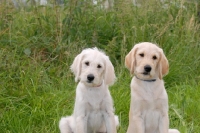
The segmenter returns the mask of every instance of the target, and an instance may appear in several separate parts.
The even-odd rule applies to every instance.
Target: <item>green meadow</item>
[[[200,129],[200,59],[200,19],[198,15],[198,6],[196,3],[179,1],[162,3],[151,1],[141,6],[137,7],[127,0],[116,0],[113,9],[106,10],[98,6],[93,6],[90,2],[86,2],[79,0],[67,0],[63,6],[58,6],[53,3],[49,6],[44,6],[22,7],[18,9],[14,8],[12,4],[3,2],[0,3],[0,133],[55,133],[59,132],[58,124],[61,117],[72,114],[75,96],[76,83],[74,79],[74,76],[70,70],[70,66],[75,56],[81,52],[84,48],[97,47],[105,51],[114,65],[117,79],[114,85],[110,87],[111,94],[113,98],[115,108],[115,112],[119,117],[121,123],[117,133],[125,133],[128,126],[128,117],[130,102],[130,88],[131,76],[128,70],[125,68],[124,61],[126,55],[134,45],[140,42],[150,42],[158,44],[164,51],[170,65],[169,73],[164,77],[166,90],[167,90],[169,99],[169,106],[170,128],[177,128],[183,133],[199,133]]]

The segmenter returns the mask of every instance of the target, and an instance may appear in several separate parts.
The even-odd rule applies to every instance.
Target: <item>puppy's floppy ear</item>
[[[105,61],[105,67],[104,78],[105,84],[110,85],[112,85],[115,81],[116,78],[114,68],[111,62],[112,61],[110,61],[108,56],[106,56]]]
[[[167,59],[162,49],[160,51],[161,57],[159,63],[159,77],[161,80],[163,76],[164,76],[168,73],[169,69],[169,64]]]
[[[138,48],[137,46],[134,46],[132,50],[126,55],[125,60],[125,65],[129,70],[132,76],[133,73],[134,75],[134,71],[136,63],[136,57],[135,59],[136,52]]]
[[[75,81],[76,83],[79,79],[79,77],[81,73],[81,62],[83,58],[84,55],[82,51],[80,54],[76,56],[70,68],[73,73],[74,73],[75,77]]]

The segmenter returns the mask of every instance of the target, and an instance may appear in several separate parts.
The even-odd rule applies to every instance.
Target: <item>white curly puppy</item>
[[[168,61],[163,52],[163,50],[154,44],[148,42],[144,42],[135,45],[125,58],[125,63],[126,67],[130,70],[130,73],[134,75],[131,82],[131,99],[129,115],[129,124],[128,128],[127,133],[179,133],[179,131],[175,129],[169,129],[168,106],[168,96],[165,89],[163,79],[162,81],[163,76],[168,73],[169,66]]]
[[[108,56],[107,56],[96,48],[90,48],[84,50],[75,58],[71,67],[72,72],[75,74],[75,81],[80,81],[76,89],[76,96],[74,110],[73,114],[70,116],[61,118],[59,126],[61,133],[117,133],[116,128],[119,124],[118,117],[114,115],[113,102],[109,91],[108,86],[113,84],[115,80],[115,75],[114,68]]]

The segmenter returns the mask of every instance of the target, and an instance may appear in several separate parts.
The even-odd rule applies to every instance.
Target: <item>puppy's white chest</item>
[[[164,115],[166,115],[168,111],[168,101],[167,94],[162,84],[152,84],[146,83],[140,84],[134,83],[134,84],[131,95],[132,101],[132,105],[131,103],[133,114],[139,114],[141,119],[143,119],[145,131],[149,131],[146,133],[159,133],[159,130],[160,120],[162,120]]]
[[[92,90],[88,90],[86,97],[89,108],[87,108],[91,111],[95,111],[95,112],[100,110],[102,105],[103,100],[103,96],[104,96],[102,92],[100,91]]]
[[[103,122],[103,111],[104,113],[103,100],[104,96],[102,91],[94,90],[88,90],[86,100],[87,98],[87,104],[86,102],[87,109],[86,111],[88,115],[88,120],[89,124],[88,122],[89,129],[91,129],[95,131],[97,129],[98,129],[102,126]]]
[[[102,125],[104,120],[103,119],[103,115],[101,111],[99,109],[98,111],[96,110],[92,111],[88,114],[88,127],[94,131],[97,129],[99,129]]]

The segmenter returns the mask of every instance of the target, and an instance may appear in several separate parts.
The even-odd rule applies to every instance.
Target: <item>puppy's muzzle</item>
[[[145,65],[144,68],[144,73],[142,74],[147,75],[148,75],[152,69],[150,65]]]
[[[87,79],[90,84],[94,79],[95,78],[93,74],[89,74],[88,76],[87,74]]]

